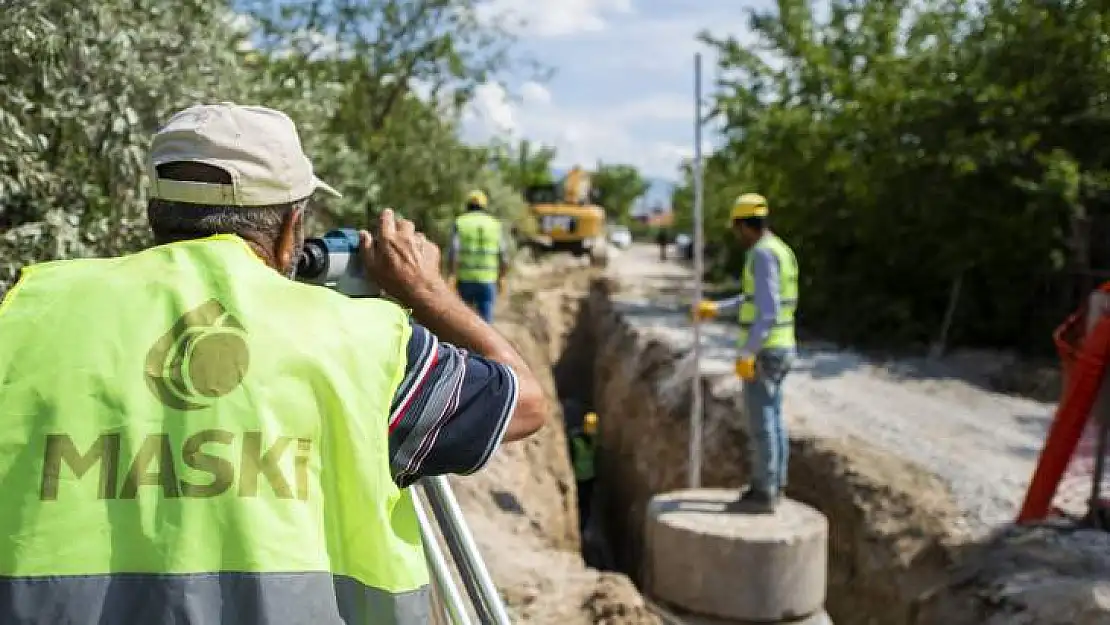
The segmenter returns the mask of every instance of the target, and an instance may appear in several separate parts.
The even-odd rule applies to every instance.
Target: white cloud
[[[556,165],[563,168],[575,165],[592,166],[598,161],[633,164],[647,175],[659,177],[674,177],[678,163],[692,152],[691,147],[664,141],[642,141],[628,125],[640,121],[692,118],[691,105],[684,105],[679,98],[658,94],[605,110],[577,110],[565,108],[544,86],[533,83],[521,86],[522,102],[515,104],[501,86],[490,83],[481,86],[464,114],[468,133],[478,140],[493,136],[522,137],[556,147],[558,153]]]
[[[525,104],[547,104],[551,102],[552,96],[550,92],[545,86],[533,81],[527,81],[521,87],[521,96]]]
[[[597,32],[606,30],[609,17],[633,13],[632,0],[489,0],[479,8],[481,16],[489,22],[495,22],[515,32],[540,37],[561,37],[587,32]]]
[[[714,52],[697,41],[696,34],[705,29],[719,36],[732,34],[743,43],[753,43],[745,11],[730,0],[702,0],[681,2],[663,0],[488,0],[488,10],[528,22],[518,31],[539,61],[557,70],[553,81],[542,85],[527,82],[512,88],[520,97],[515,101],[493,88],[471,106],[466,127],[468,139],[483,140],[494,134],[522,137],[554,146],[558,152],[557,166],[581,165],[592,166],[598,161],[632,164],[648,176],[675,179],[679,165],[693,153],[693,55],[703,51],[703,93],[710,95],[717,77]],[[705,128],[703,151],[708,154],[715,129]],[[772,7],[772,0],[752,0],[747,6]]]
[[[504,88],[496,83],[485,83],[478,86],[475,92],[473,100],[463,113],[463,121],[468,123],[477,134],[485,136],[514,135],[519,131],[515,110]]]
[[[613,107],[613,116],[622,119],[633,121],[672,121],[689,120],[693,124],[693,93],[684,98],[681,94],[661,92],[642,96],[638,96],[627,102]]]

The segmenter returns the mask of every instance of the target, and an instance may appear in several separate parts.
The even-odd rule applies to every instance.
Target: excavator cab
[[[529,205],[536,224],[535,232],[539,235],[532,242],[542,249],[550,251],[569,251],[577,255],[588,253],[604,240],[605,210],[597,204],[600,194],[589,184],[589,173],[575,166],[560,182],[531,185],[524,190],[524,198]]]
[[[532,185],[525,189],[524,194],[525,201],[530,205],[541,204],[553,204],[559,201],[561,194],[558,185],[554,183],[544,184]]]

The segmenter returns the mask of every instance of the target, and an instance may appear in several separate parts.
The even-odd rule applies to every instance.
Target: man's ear
[[[293,262],[299,251],[299,247],[304,243],[299,235],[302,231],[304,211],[304,206],[298,203],[287,215],[283,222],[281,231],[275,251],[275,258],[280,266],[276,268],[284,274],[288,274],[292,269]]]

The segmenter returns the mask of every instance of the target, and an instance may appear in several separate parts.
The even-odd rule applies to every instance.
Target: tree
[[[396,207],[442,243],[468,186],[479,180],[493,188],[498,184],[484,168],[486,153],[460,142],[457,118],[476,86],[512,67],[520,58],[510,53],[512,38],[480,15],[481,0],[270,0],[179,2],[168,0],[44,0],[5,7],[5,27],[0,33],[0,294],[25,263],[64,257],[124,253],[146,245],[144,160],[151,134],[175,111],[200,101],[258,102],[285,111],[294,119],[319,175],[343,191],[344,198],[324,204],[315,225],[363,225],[385,206]]]
[[[827,21],[818,23],[804,0],[778,0],[773,10],[749,12],[757,43],[743,45],[734,37],[702,37],[719,52],[721,80],[713,108],[724,124],[726,147],[706,160],[707,239],[729,241],[719,214],[738,191],[758,191],[770,199],[772,226],[796,247],[803,270],[802,322],[832,338],[889,345],[926,343],[936,335],[957,280],[966,285],[957,304],[953,340],[967,344],[1049,348],[1049,330],[1071,308],[1097,263],[1110,269],[1110,251],[1092,235],[1099,223],[1110,224],[1110,146],[1088,139],[1106,132],[1110,123],[1103,101],[1110,85],[1110,41],[1104,36],[1110,5],[1074,0],[989,0],[973,8],[961,2],[908,3],[873,0],[834,0]],[[674,196],[680,220],[689,218],[689,178]]]
[[[490,147],[489,160],[509,185],[521,192],[531,185],[553,184],[552,164],[556,156],[556,150],[550,146],[537,145],[526,139],[522,139],[514,146],[503,142],[496,142]]]
[[[592,175],[592,184],[598,195],[600,204],[605,208],[611,219],[624,225],[631,225],[632,221],[631,212],[635,202],[647,192],[650,186],[635,167],[628,165],[599,163],[596,170]]]

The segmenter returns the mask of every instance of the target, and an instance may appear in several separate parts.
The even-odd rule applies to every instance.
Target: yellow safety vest
[[[578,434],[573,437],[572,442],[574,453],[573,463],[576,481],[586,481],[595,477],[594,451],[594,442],[583,434]]]
[[[403,376],[410,328],[404,311],[385,300],[351,300],[332,291],[289,281],[262,263],[239,237],[220,236],[160,246],[126,257],[51,262],[28,267],[0,306],[0,479],[5,497],[0,509],[0,622],[24,624],[189,623],[381,625],[426,623],[429,615],[428,576],[412,500],[390,479],[387,423],[391,400]]]
[[[460,244],[458,255],[458,269],[457,278],[459,282],[469,282],[491,284],[498,282],[499,274],[502,234],[502,228],[499,220],[483,211],[472,211],[457,217],[455,224]]]
[[[737,346],[742,347],[746,344],[750,329],[758,315],[757,307],[754,301],[755,283],[753,272],[754,254],[755,249],[765,249],[770,251],[777,261],[778,267],[780,305],[778,315],[764,343],[763,348],[786,348],[796,346],[794,322],[798,299],[798,266],[796,258],[791,248],[775,235],[769,233],[761,239],[747,256],[742,276],[742,289],[745,296],[739,311],[740,329]]]

